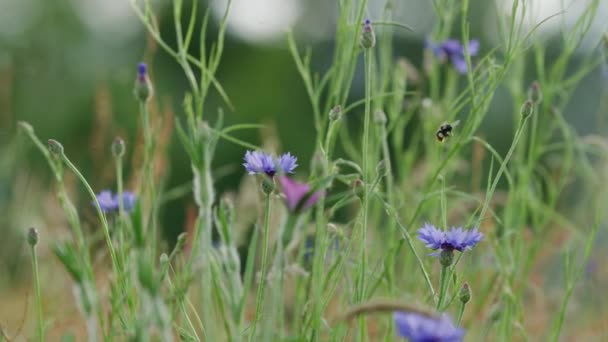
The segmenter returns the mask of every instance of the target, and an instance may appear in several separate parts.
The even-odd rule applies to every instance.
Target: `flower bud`
[[[529,116],[533,114],[533,102],[530,100],[526,100],[522,106],[520,110],[520,112],[523,118],[525,119],[529,117]]]
[[[359,177],[352,182],[351,187],[353,190],[354,194],[360,197],[362,196],[364,192],[363,190],[364,184],[363,182]]]
[[[378,124],[379,125],[386,125],[386,115],[383,110],[378,110],[374,112],[374,122]]]
[[[440,260],[440,264],[444,267],[448,267],[452,265],[454,257],[454,254],[452,250],[444,249],[443,249],[440,254],[439,258]]]
[[[116,137],[113,142],[111,146],[113,156],[116,158],[120,158],[124,155],[125,151],[125,144],[123,139],[119,137]]]
[[[207,122],[208,121],[198,120],[197,122],[197,126],[198,134],[202,141],[206,143],[209,142],[213,135],[212,129]]]
[[[29,228],[27,236],[27,241],[29,245],[33,247],[36,246],[39,240],[39,234],[37,229],[32,227],[33,228]]]
[[[268,195],[272,194],[273,190],[274,192],[275,186],[274,181],[270,178],[265,177],[263,180],[262,185],[262,189],[265,194]]]
[[[342,115],[342,107],[339,105],[337,105],[330,110],[329,115],[329,119],[332,121],[337,121],[341,119]]]
[[[23,121],[18,121],[17,125],[18,125],[20,129],[24,130],[26,133],[30,134],[34,132],[34,130],[32,126],[27,122]]]
[[[59,156],[63,155],[64,151],[62,144],[57,141],[53,139],[48,139],[48,143],[47,145],[50,152],[55,155]]]
[[[162,268],[168,264],[169,262],[169,257],[166,253],[162,253],[159,258],[159,263],[161,267]]]
[[[528,90],[528,100],[532,101],[533,104],[539,104],[542,100],[542,93],[539,82],[538,81],[534,81],[530,86]]]
[[[459,298],[462,303],[465,304],[469,302],[471,298],[471,291],[469,286],[468,283],[465,282],[462,286],[459,292]]]
[[[147,72],[147,65],[143,62],[138,64],[138,75],[135,83],[134,92],[136,98],[140,101],[144,102],[151,98],[153,91],[152,85],[149,79]]]
[[[372,25],[371,21],[367,18],[364,23],[360,38],[360,44],[362,48],[367,49],[374,47],[376,42],[375,34]]]

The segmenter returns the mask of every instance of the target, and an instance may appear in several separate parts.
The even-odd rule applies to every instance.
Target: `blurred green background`
[[[62,223],[61,219],[49,220],[55,207],[57,216],[63,215],[53,200],[51,175],[44,159],[30,144],[16,135],[17,121],[28,121],[42,140],[53,138],[63,143],[66,152],[90,181],[96,191],[114,187],[110,142],[118,134],[126,140],[130,157],[140,148],[138,107],[132,93],[137,63],[143,60],[149,63],[155,90],[156,113],[165,119],[164,126],[171,123],[171,116],[183,117],[181,104],[187,85],[181,69],[166,54],[150,45],[144,28],[132,12],[128,0],[0,0],[0,192],[0,290],[20,271],[21,255],[26,255],[22,235],[28,226],[39,226],[44,236],[46,226]],[[300,49],[312,46],[314,70],[324,71],[332,61],[334,28],[337,15],[337,1],[317,0],[234,0],[229,19],[229,32],[218,76],[236,110],[230,111],[214,92],[207,107],[210,122],[221,106],[226,112],[226,124],[243,123],[269,123],[280,142],[280,151],[289,151],[298,156],[301,172],[305,174],[314,148],[314,136],[310,104],[286,44],[286,31],[294,30]],[[414,32],[395,30],[395,58],[405,57],[417,68],[421,69],[424,37],[430,34],[436,21],[431,1],[427,0],[395,1],[394,20],[413,26]],[[600,99],[608,84],[608,67],[604,65],[583,80],[571,99],[566,116],[581,134],[605,134],[608,113],[602,113]],[[508,14],[512,1],[471,0],[471,37],[481,40],[482,54],[501,44],[496,28],[496,16]],[[490,113],[480,133],[503,154],[512,137],[513,104],[505,88],[496,94]],[[569,4],[565,13],[547,22],[533,38],[545,41],[547,48],[547,65],[561,52],[560,30],[568,30],[587,1],[581,0]],[[218,182],[218,192],[235,190],[244,174],[240,166],[245,149],[222,140],[215,162],[224,175]],[[164,163],[166,188],[189,182],[191,178],[190,164],[175,136],[169,138],[170,159]],[[608,2],[601,5],[587,40],[583,42],[569,70],[576,71],[584,57],[603,53],[598,43],[607,23],[600,19],[608,17]],[[189,195],[165,205],[163,220],[169,239],[184,229],[187,208],[192,202]],[[171,9],[168,1],[155,1],[155,6],[164,40],[175,44]],[[532,10],[537,21],[559,12],[562,0],[533,1]],[[201,12],[209,6],[211,13],[210,38],[227,0],[200,1],[198,8]],[[354,80],[351,97],[355,101],[363,96],[363,81],[360,69]],[[259,145],[263,141],[261,132],[252,130],[236,134],[239,138]],[[385,1],[369,1],[369,16],[372,20],[382,13]],[[530,57],[525,72],[530,83],[535,77],[533,61]],[[79,204],[83,215],[93,216],[87,201]],[[349,125],[356,129],[359,115],[352,115]],[[455,23],[454,36],[459,37],[459,23]],[[130,177],[134,169],[127,166],[126,177]],[[194,41],[192,51],[200,49]]]

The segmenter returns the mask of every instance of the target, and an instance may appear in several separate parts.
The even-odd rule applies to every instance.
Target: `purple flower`
[[[111,191],[107,190],[103,190],[97,195],[96,196],[102,211],[105,213],[105,212],[109,212],[114,210],[115,208],[115,203]]]
[[[244,157],[244,161],[243,166],[245,167],[249,174],[265,174],[272,178],[277,172],[286,173],[293,173],[293,171],[297,166],[297,158],[289,153],[283,154],[279,158],[275,158],[271,155],[261,151],[247,151]]]
[[[117,194],[113,195],[111,191],[107,190],[103,190],[96,196],[102,211],[106,213],[119,211],[119,195]],[[135,194],[128,191],[124,191],[122,195],[123,203],[123,209],[127,212],[131,212],[135,208],[136,198]]]
[[[408,312],[395,312],[393,315],[396,327],[397,327],[398,335],[407,339],[411,342],[457,342],[462,341],[465,333],[463,329],[455,327],[449,317],[446,314],[439,318],[430,317],[416,313]]]
[[[324,191],[311,192],[311,188],[309,184],[301,183],[291,179],[286,176],[282,176],[278,179],[286,199],[286,203],[289,210],[294,212],[303,211],[311,207],[324,195]]]
[[[293,170],[298,166],[297,163],[297,158],[292,155],[288,152],[280,156],[278,160],[278,164],[280,169],[285,173],[291,173],[295,172]]]
[[[448,231],[443,231],[430,224],[426,223],[423,227],[418,230],[418,238],[429,248],[435,250],[439,249],[450,252],[457,250],[461,252],[470,249],[483,239],[483,234],[479,232],[477,228],[466,230],[459,227],[458,228],[452,227],[452,229]]]
[[[142,62],[138,64],[138,79],[140,82],[144,82],[146,81],[147,71],[147,67],[146,63]]]
[[[430,49],[436,57],[442,61],[444,61],[449,58],[454,67],[459,73],[464,74],[467,72],[467,65],[465,57],[465,50],[463,45],[457,40],[453,39],[449,39],[441,43],[433,43],[428,38],[424,40],[426,48]],[[468,43],[468,52],[471,57],[476,56],[479,52],[479,40],[470,40]]]

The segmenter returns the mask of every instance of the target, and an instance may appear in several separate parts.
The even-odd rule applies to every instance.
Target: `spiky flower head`
[[[418,230],[418,238],[429,248],[435,250],[442,249],[440,250],[452,252],[455,250],[462,252],[470,249],[483,239],[483,234],[479,232],[477,228],[466,230],[460,227],[457,228],[453,227],[450,230],[446,231],[441,230],[430,224],[426,223],[423,227]]]
[[[293,173],[297,166],[297,158],[289,153],[284,154],[277,158],[276,158],[271,155],[261,151],[247,151],[244,157],[244,161],[243,165],[249,174],[264,174],[272,178],[277,173]]]
[[[435,56],[437,58],[442,61],[449,59],[455,70],[461,74],[466,74],[468,69],[465,56],[465,47],[460,41],[453,39],[448,39],[440,43],[434,43],[427,38],[425,41],[426,48],[431,50]],[[470,40],[466,49],[470,57],[476,56],[479,52],[479,40]]]
[[[450,318],[446,315],[437,318],[411,312],[395,312],[393,316],[397,329],[398,335],[406,339],[411,342],[428,342],[432,341],[447,342],[457,342],[462,341],[465,333],[463,329],[454,326]]]

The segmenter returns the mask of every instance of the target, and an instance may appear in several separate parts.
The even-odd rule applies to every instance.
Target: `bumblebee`
[[[436,137],[439,142],[442,142],[449,137],[450,137],[453,129],[455,127],[458,125],[459,121],[456,121],[452,123],[443,123],[436,132]]]

